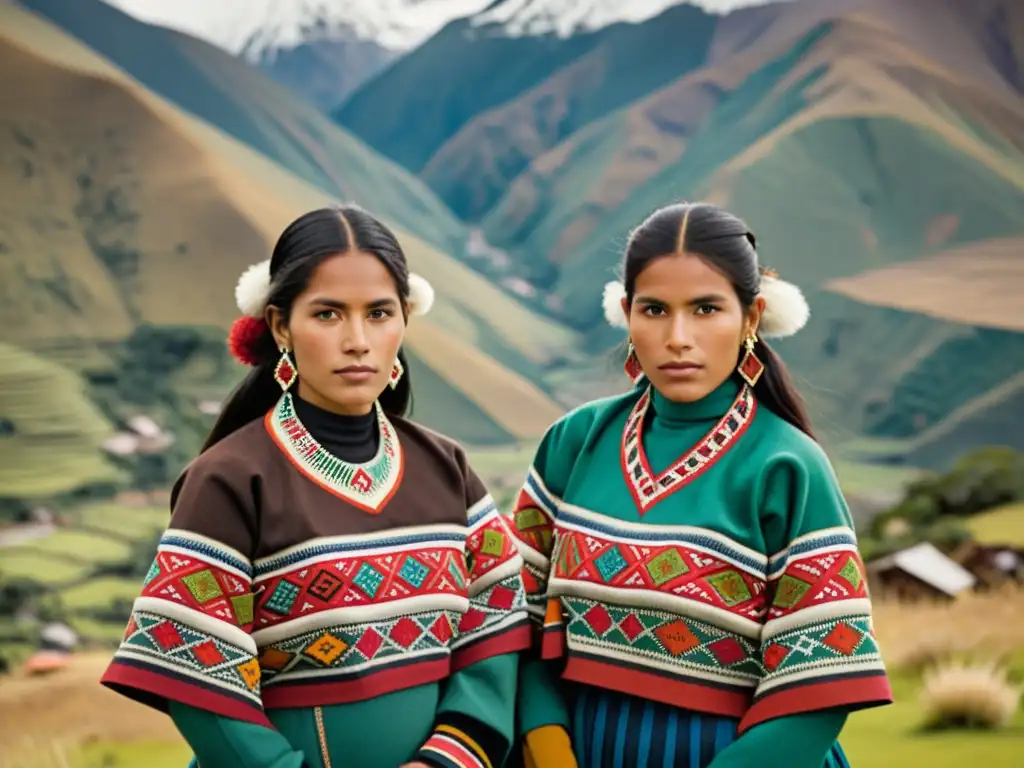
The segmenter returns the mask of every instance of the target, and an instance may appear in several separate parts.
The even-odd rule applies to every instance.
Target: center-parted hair
[[[410,293],[408,264],[400,244],[389,228],[367,212],[355,206],[345,205],[318,209],[302,215],[287,226],[276,243],[270,262],[271,284],[266,305],[276,307],[287,322],[297,297],[307,289],[317,268],[328,258],[338,255],[359,252],[370,253],[380,260],[393,278],[405,312]],[[219,417],[203,447],[203,452],[248,423],[264,416],[281,397],[281,389],[275,380],[273,372],[280,354],[269,328],[255,345],[258,361],[225,403]],[[378,399],[383,409],[388,415],[405,416],[411,408],[412,394],[410,370],[404,351],[400,349],[398,355],[405,372],[394,389],[386,387]]]
[[[622,267],[622,277],[627,303],[632,305],[637,278],[654,260],[675,255],[694,254],[728,278],[743,308],[748,309],[753,305],[761,289],[763,271],[759,264],[755,237],[743,221],[722,208],[706,203],[678,203],[663,207],[653,213],[633,231],[626,246]],[[758,400],[778,415],[813,438],[814,434],[803,399],[795,387],[783,361],[760,336],[753,351],[765,366],[765,371],[754,388]],[[737,352],[737,365],[744,351],[741,347]]]

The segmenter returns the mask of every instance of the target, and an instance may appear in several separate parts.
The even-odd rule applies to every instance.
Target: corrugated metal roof
[[[880,568],[897,567],[949,596],[954,597],[964,591],[973,588],[977,581],[976,577],[969,571],[945,555],[930,543],[924,542],[875,561],[870,564],[873,569]]]

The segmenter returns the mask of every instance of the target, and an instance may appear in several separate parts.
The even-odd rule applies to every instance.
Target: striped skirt
[[[580,768],[706,768],[718,753],[737,738],[738,719],[697,713],[599,688],[579,686],[571,708],[573,750]],[[821,768],[850,768],[837,741]]]

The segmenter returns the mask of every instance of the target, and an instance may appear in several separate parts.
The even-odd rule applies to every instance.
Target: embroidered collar
[[[333,455],[314,438],[298,418],[291,393],[285,393],[274,408],[267,415],[265,424],[273,439],[297,469],[322,488],[362,510],[371,514],[378,514],[398,488],[403,472],[403,455],[397,435],[378,402],[374,405],[380,437],[378,449],[375,456],[367,462],[360,464],[347,462]]]
[[[706,470],[731,447],[748,426],[756,410],[756,400],[749,386],[743,386],[727,411],[703,438],[660,475],[654,476],[644,450],[642,436],[644,421],[652,400],[652,388],[649,386],[634,406],[626,421],[621,446],[621,458],[623,470],[635,502],[641,515],[662,499],[686,485]]]

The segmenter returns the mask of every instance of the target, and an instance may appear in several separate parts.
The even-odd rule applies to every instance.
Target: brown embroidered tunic
[[[286,394],[268,416],[237,431],[197,458],[185,471],[172,492],[172,518],[134,607],[124,639],[103,679],[104,684],[163,711],[172,700],[226,717],[271,726],[266,714],[275,709],[324,706],[356,702],[442,680],[487,660],[524,649],[530,642],[519,554],[513,537],[459,445],[406,419],[389,419],[377,408],[378,441],[375,456],[361,464],[348,463],[327,451],[298,419],[292,397]]]

